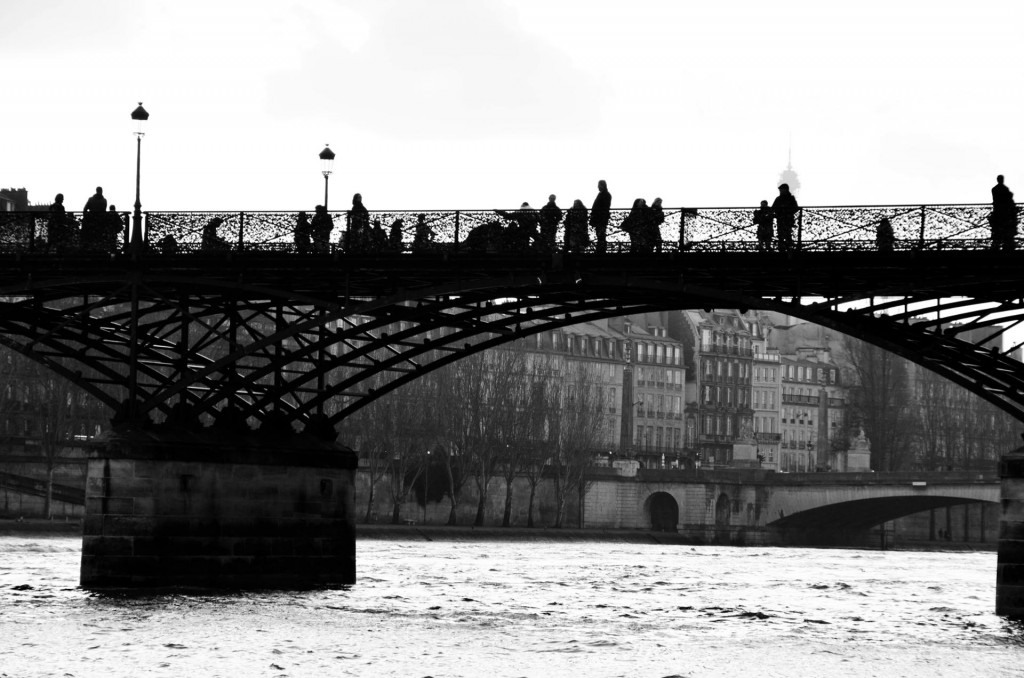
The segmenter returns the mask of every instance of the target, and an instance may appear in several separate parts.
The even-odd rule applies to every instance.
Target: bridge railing
[[[353,223],[347,212],[330,212],[332,228],[325,245],[296,242],[297,211],[224,212],[219,211],[146,212],[144,234],[146,247],[153,252],[192,252],[208,250],[255,251],[406,252],[429,251],[514,252],[522,250],[563,251],[565,243],[565,212],[550,231],[554,238],[523,238],[523,231],[535,230],[533,225],[525,226],[518,210],[409,210],[369,212],[365,228]],[[989,204],[803,207],[795,217],[794,249],[802,251],[877,251],[876,230],[884,217],[892,225],[895,251],[942,249],[973,250],[990,249],[993,245]],[[667,208],[658,230],[661,240],[638,233],[627,209],[612,210],[606,232],[607,251],[613,253],[634,251],[659,252],[757,251],[761,248],[753,221],[753,208]],[[48,212],[0,212],[0,252],[54,252],[58,250],[96,249],[83,239],[81,213],[67,213],[65,226],[70,236],[57,244]],[[114,242],[106,241],[107,250],[123,248],[130,214],[120,213],[124,228]],[[589,227],[590,244],[580,251],[596,251],[598,235]]]
[[[62,221],[57,224],[47,211],[30,211],[10,212],[0,211],[0,252],[29,253],[50,253],[88,251],[118,251],[123,249],[127,237],[130,214],[126,212],[115,212],[121,226],[116,226],[109,212],[94,230],[90,224],[83,236],[83,215],[79,212],[66,212]]]

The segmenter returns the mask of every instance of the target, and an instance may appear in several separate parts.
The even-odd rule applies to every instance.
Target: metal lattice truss
[[[319,415],[335,423],[376,399],[425,374],[475,352],[544,331],[589,320],[641,312],[693,308],[771,309],[826,325],[894,351],[958,383],[1024,421],[1024,369],[1016,358],[1024,324],[1024,253],[991,250],[978,237],[986,209],[962,205],[954,211],[913,208],[836,208],[804,217],[803,228],[823,237],[787,255],[755,252],[739,210],[675,212],[689,243],[723,242],[735,234],[736,246],[711,246],[659,254],[580,254],[423,252],[295,254],[282,244],[289,218],[262,222],[262,247],[247,251],[158,253],[9,256],[0,272],[0,343],[28,355],[85,388],[112,408],[161,419],[181,407],[207,421],[230,405],[256,421],[280,411],[295,423]],[[865,229],[884,213],[907,246],[890,253],[866,251]],[[435,235],[473,224],[468,213],[437,213]],[[921,224],[946,240],[920,240]],[[205,215],[189,222],[201,230]]]

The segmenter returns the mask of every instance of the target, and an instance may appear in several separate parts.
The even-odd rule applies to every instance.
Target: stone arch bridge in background
[[[999,520],[1000,484],[995,474],[961,472],[933,473],[782,474],[768,471],[742,470],[694,471],[642,470],[634,477],[621,476],[609,471],[594,473],[587,491],[585,517],[587,527],[649,529],[676,532],[696,542],[732,544],[877,545],[871,532],[884,523],[928,510],[968,504],[982,504],[980,533],[995,529]]]

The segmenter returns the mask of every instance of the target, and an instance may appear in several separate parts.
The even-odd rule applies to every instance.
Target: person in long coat
[[[644,230],[646,243],[653,251],[661,253],[663,240],[661,234],[661,227],[665,220],[664,210],[662,204],[662,198],[656,197],[648,209],[647,217]]]
[[[331,231],[333,230],[333,220],[323,205],[316,205],[311,224],[311,232],[313,251],[317,253],[324,253],[329,252]]]
[[[758,250],[764,252],[772,249],[774,235],[773,232],[773,222],[774,220],[772,210],[768,205],[767,200],[762,200],[758,209],[753,212],[753,223],[756,229],[756,234],[758,242]]]
[[[565,235],[563,252],[575,254],[583,252],[590,245],[590,236],[588,228],[588,212],[581,200],[576,199],[570,209],[565,214]]]
[[[549,195],[549,201],[540,209],[539,218],[539,241],[540,249],[545,252],[554,252],[556,248],[557,232],[558,227],[562,220],[563,212],[556,204],[556,195]]]
[[[313,228],[306,212],[300,211],[297,216],[296,225],[294,231],[294,241],[296,248],[299,253],[307,253],[311,250]]]
[[[1012,191],[1005,185],[1003,175],[998,175],[996,185],[991,189],[992,199],[992,211],[989,217],[992,236],[992,249],[1014,250],[1018,226],[1018,214]]]
[[[370,248],[371,230],[368,210],[363,203],[361,194],[355,193],[352,200],[352,206],[348,213],[348,226],[345,236],[345,250],[353,252],[360,252]]]
[[[606,250],[606,240],[607,228],[610,217],[611,203],[612,197],[604,180],[598,181],[598,194],[595,198],[590,213],[590,225],[594,230],[596,238],[596,251],[603,254]]]
[[[80,234],[81,248],[89,250],[96,250],[102,248],[103,232],[107,219],[106,215],[107,201],[103,194],[103,187],[96,187],[96,193],[88,199],[83,209],[81,236]]]
[[[799,209],[796,199],[790,191],[788,184],[784,183],[779,186],[779,196],[773,201],[772,210],[776,222],[778,233],[778,243],[780,252],[785,252],[792,248],[795,219]]]
[[[63,202],[65,197],[59,192],[49,209],[49,217],[47,225],[47,244],[50,251],[61,252],[68,248],[72,242],[73,227],[69,221]]]

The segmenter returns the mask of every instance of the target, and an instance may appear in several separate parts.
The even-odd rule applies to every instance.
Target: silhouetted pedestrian
[[[172,234],[167,234],[157,242],[157,245],[161,254],[167,255],[176,254],[178,249],[176,238]]]
[[[58,193],[49,209],[49,217],[47,227],[47,244],[50,251],[61,252],[67,249],[71,244],[72,240],[73,228],[67,216],[66,210],[63,204],[64,198],[63,194]]]
[[[83,209],[82,224],[80,239],[80,247],[87,250],[99,250],[102,246],[104,225],[106,221],[107,202],[103,195],[103,187],[96,187],[96,193],[88,199]]]
[[[612,197],[604,180],[598,181],[598,194],[595,198],[590,213],[590,225],[594,230],[596,241],[596,252],[605,254],[607,247],[606,237],[608,222],[609,222]]]
[[[621,223],[621,229],[629,235],[630,241],[629,253],[638,253],[650,251],[645,233],[649,219],[649,209],[644,199],[636,198],[629,213]]]
[[[772,210],[768,205],[767,200],[762,200],[758,209],[753,212],[753,222],[756,228],[756,234],[758,242],[758,250],[763,252],[772,250],[773,238],[773,215]]]
[[[107,206],[107,202],[104,196],[102,187],[96,187],[96,193],[88,199],[83,209],[83,218],[91,216],[101,216],[106,212]]]
[[[303,254],[307,253],[311,250],[313,229],[312,225],[306,212],[300,211],[297,216],[296,225],[294,231],[294,242],[298,253]]]
[[[396,218],[390,225],[388,241],[388,249],[395,252],[401,252],[403,241],[403,230],[404,221],[400,218]]]
[[[991,189],[992,197],[992,211],[989,217],[992,239],[992,250],[1015,250],[1015,239],[1017,234],[1018,224],[1017,208],[1014,199],[1013,194],[1005,184],[1003,175],[998,175],[996,185]]]
[[[557,232],[558,227],[562,219],[563,213],[556,203],[556,197],[553,193],[549,198],[548,202],[541,208],[539,216],[540,228],[539,239],[540,249],[545,252],[553,252],[556,250]]]
[[[109,207],[102,232],[102,249],[106,252],[116,252],[118,245],[118,236],[124,232],[125,226],[121,216],[117,211],[115,205],[111,204]]]
[[[216,229],[223,223],[223,219],[219,217],[211,218],[203,230],[201,242],[201,250],[206,251],[220,251],[230,249],[227,241],[220,237]]]
[[[329,252],[330,246],[330,238],[333,227],[333,220],[324,205],[316,205],[311,224],[311,232],[313,252],[318,253],[325,253]]]
[[[895,239],[893,228],[889,219],[883,216],[880,220],[876,228],[876,244],[878,251],[887,253],[893,251]]]
[[[414,239],[412,245],[412,251],[423,251],[432,247],[433,235],[432,227],[426,221],[425,214],[418,214],[414,232]]]
[[[583,252],[590,245],[590,239],[588,227],[587,210],[581,200],[576,199],[565,215],[565,227],[564,248],[565,252],[574,254]]]
[[[369,249],[374,252],[381,252],[387,247],[388,237],[381,224],[379,217],[373,220],[369,235]]]
[[[779,186],[779,195],[772,204],[772,210],[777,226],[779,251],[784,252],[791,250],[793,242],[793,232],[796,218],[799,208],[795,197],[790,191],[788,184],[784,183]]]
[[[645,239],[650,248],[655,252],[660,253],[662,250],[662,242],[661,227],[665,220],[661,197],[657,197],[650,206],[647,215],[647,219],[645,225]]]
[[[348,223],[345,235],[345,250],[352,252],[359,252],[364,251],[368,248],[370,237],[370,230],[369,213],[363,203],[361,194],[355,193],[352,199],[352,206],[348,213]]]

